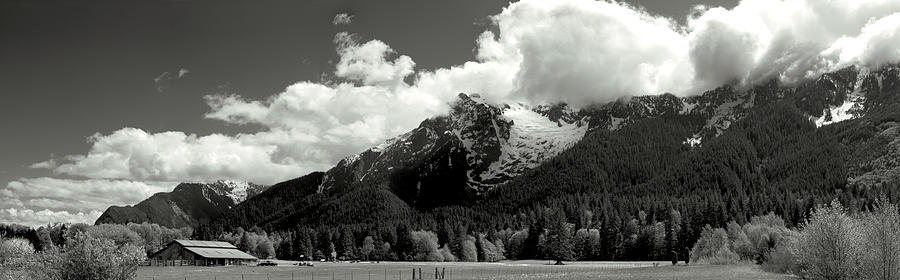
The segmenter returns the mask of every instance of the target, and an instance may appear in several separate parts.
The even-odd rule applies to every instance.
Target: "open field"
[[[218,267],[142,267],[138,269],[137,280],[211,279],[216,280],[312,280],[316,279],[327,280],[393,280],[412,279],[412,271],[421,269],[423,275],[422,279],[435,279],[435,268],[444,270],[444,279],[623,279],[659,279],[716,280],[720,279],[745,280],[794,279],[790,276],[763,272],[753,265],[714,266],[710,265],[673,266],[660,262],[658,268],[651,262],[571,262],[564,266],[551,265],[543,261],[517,261],[513,262],[481,263],[385,262],[381,263],[315,263],[315,267],[303,267],[291,266],[286,261],[275,267],[240,266]]]

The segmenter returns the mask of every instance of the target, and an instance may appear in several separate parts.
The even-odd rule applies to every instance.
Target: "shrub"
[[[489,241],[484,234],[478,234],[478,238],[476,240],[476,246],[479,251],[479,260],[485,262],[494,262],[499,261],[503,259],[503,254],[499,248],[493,243]]]
[[[518,259],[522,254],[524,250],[524,245],[527,238],[528,234],[527,230],[519,230],[511,234],[506,243],[506,250],[505,254],[508,259]]]
[[[30,242],[21,238],[12,238],[10,239],[0,238],[0,265],[2,265],[13,262],[17,262],[27,258],[34,254],[35,250]]]
[[[26,279],[25,266],[28,259],[32,258],[35,252],[34,248],[30,242],[24,239],[19,238],[5,239],[0,236],[0,280],[13,280]]]
[[[701,236],[695,244],[690,255],[693,262],[713,264],[731,264],[735,263],[739,260],[739,256],[730,249],[730,244],[727,232],[723,229],[719,228],[714,229],[708,225],[702,229]]]
[[[444,259],[441,252],[439,252],[438,238],[435,233],[427,231],[415,231],[411,233],[411,237],[413,244],[413,259],[419,261],[443,261]]]
[[[462,254],[459,259],[466,262],[478,262],[477,255],[477,248],[475,243],[476,239],[472,236],[466,235],[464,240],[462,242]]]
[[[810,219],[801,227],[801,233],[798,239],[797,249],[797,255],[804,268],[803,276],[814,279],[858,279],[860,270],[858,265],[861,260],[858,248],[860,248],[860,237],[855,230],[857,223],[847,215],[845,208],[835,200],[830,205],[817,207],[811,215]]]
[[[881,199],[876,205],[872,212],[863,214],[859,219],[859,226],[855,228],[859,230],[863,240],[861,249],[866,254],[861,254],[862,261],[860,268],[863,277],[867,279],[896,279],[900,278],[900,215],[896,206],[889,204],[886,199]]]
[[[744,260],[748,260],[752,259],[756,257],[757,252],[751,244],[750,240],[740,225],[733,221],[727,225],[727,232],[731,245],[730,249],[738,255],[740,259]]]
[[[771,213],[763,216],[752,217],[750,223],[745,224],[742,229],[747,235],[752,252],[752,256],[747,259],[754,259],[759,263],[764,263],[769,251],[773,249],[783,233],[788,231],[782,219]]]
[[[765,256],[765,262],[761,264],[761,268],[766,271],[770,272],[786,274],[801,274],[801,267],[797,257],[797,251],[798,233],[791,231],[786,231],[784,235],[776,242],[775,248],[767,252]]]
[[[145,253],[142,247],[131,244],[117,245],[113,240],[93,237],[86,234],[79,234],[67,243],[65,251],[55,248],[51,248],[40,253],[30,264],[30,279],[41,280],[80,280],[84,279],[97,280],[120,280],[133,279],[138,266],[146,259]]]
[[[447,246],[444,246],[439,249],[440,254],[443,257],[443,261],[449,262],[453,262],[457,261],[456,255],[455,257]]]

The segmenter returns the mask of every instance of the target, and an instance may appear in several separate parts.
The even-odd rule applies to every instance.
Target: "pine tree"
[[[348,228],[344,228],[341,234],[340,249],[340,253],[342,258],[346,260],[351,260],[357,258],[356,253],[356,248],[352,232]]]
[[[557,211],[557,214],[550,214],[550,219],[547,224],[546,241],[546,246],[544,254],[548,259],[555,260],[557,265],[563,264],[563,261],[571,260],[574,256],[571,233],[571,226],[566,223],[565,214],[561,211]]]

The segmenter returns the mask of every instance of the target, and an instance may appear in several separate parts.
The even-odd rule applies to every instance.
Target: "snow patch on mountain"
[[[730,102],[726,102],[715,108],[715,113],[708,119],[704,129],[714,129],[715,133],[715,137],[721,135],[725,130],[729,128],[732,123],[738,120],[741,116],[735,111],[743,106],[740,106],[745,103],[745,99],[741,98],[736,98]]]
[[[625,118],[610,117],[610,123],[609,130],[617,130],[622,127],[626,120]]]
[[[857,109],[861,107],[865,98],[863,97],[851,97],[839,106],[831,106],[826,110],[822,116],[815,120],[816,127],[820,127],[835,123],[853,119],[859,117],[853,112]]]
[[[230,198],[234,203],[236,205],[248,199],[249,195],[250,189],[254,187],[253,183],[239,181],[225,180],[220,180],[213,183],[207,184],[211,189],[221,196],[226,196]]]
[[[692,147],[698,147],[701,145],[703,137],[698,133],[699,134],[695,134],[690,138],[689,138],[684,141],[683,140],[683,144],[688,145]]]
[[[868,68],[861,68],[855,81],[853,91],[849,94],[841,105],[837,106],[831,106],[825,109],[822,116],[814,120],[817,127],[821,127],[827,125],[861,117],[866,99],[863,87],[864,83],[870,72]],[[881,80],[879,75],[878,77],[879,89],[881,86]]]
[[[513,104],[504,109],[502,116],[512,122],[508,139],[501,139],[501,154],[498,160],[493,162],[485,172],[481,174],[482,181],[488,181],[498,178],[510,178],[528,169],[536,167],[542,162],[555,156],[579,142],[584,136],[588,129],[588,125],[584,124],[580,121],[568,122],[561,120],[555,122],[533,110],[529,106],[522,104]]]

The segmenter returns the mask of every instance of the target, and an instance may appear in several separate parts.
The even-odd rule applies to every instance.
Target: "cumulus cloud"
[[[352,20],[354,16],[346,13],[340,13],[335,15],[332,22],[333,25],[348,25],[352,23]]]
[[[372,40],[360,45],[350,34],[343,32],[335,36],[335,42],[340,59],[336,67],[335,76],[349,80],[359,81],[366,85],[377,85],[396,86],[400,84],[404,78],[412,74],[415,64],[409,56],[401,55],[392,61],[388,61],[388,56],[393,55],[394,51],[384,42],[377,40]]]
[[[677,29],[676,23],[666,18],[652,16],[643,11],[621,3],[581,0],[577,1],[521,1],[510,5],[493,18],[500,30],[496,40],[489,39],[493,34],[483,35],[479,40],[481,48],[478,56],[486,61],[499,61],[516,70],[512,95],[521,96],[532,102],[549,102],[562,101],[577,104],[611,100],[618,97],[629,95],[656,94],[665,91],[684,93],[690,88],[690,77],[683,76],[691,71],[689,60],[684,56],[688,48],[688,41]]]
[[[88,138],[92,145],[88,154],[71,156],[59,163],[54,172],[64,174],[99,179],[120,179],[162,181],[184,181],[229,179],[246,180],[267,184],[299,174],[307,167],[291,158],[279,157],[278,147],[260,135],[241,134],[234,136],[215,134],[200,136],[178,132],[149,133],[137,128],[124,128],[107,135],[96,134]]]
[[[692,11],[685,26],[620,2],[584,0],[541,1],[527,0],[512,3],[491,19],[498,33],[487,31],[476,37],[475,59],[455,66],[416,72],[413,58],[397,53],[386,43],[378,40],[360,41],[357,36],[339,32],[334,39],[338,58],[332,79],[322,82],[304,81],[288,86],[284,91],[265,100],[249,100],[234,94],[206,95],[210,110],[205,117],[236,125],[257,124],[264,129],[250,134],[197,136],[179,132],[150,133],[129,128],[91,138],[92,148],[87,154],[70,157],[53,168],[58,173],[91,178],[153,180],[241,179],[268,184],[330,167],[341,158],[358,152],[417,126],[421,120],[444,112],[458,92],[478,93],[496,102],[567,102],[577,106],[606,101],[625,96],[669,92],[686,96],[727,83],[744,85],[775,78],[788,82],[849,65],[875,66],[898,60],[898,33],[900,2],[880,0],[778,0],[744,1],[732,9],[698,6]]]
[[[51,158],[49,160],[32,164],[28,167],[30,168],[37,169],[51,169],[51,170],[57,167],[57,164],[55,159]]]
[[[788,83],[847,66],[875,67],[900,61],[900,0],[767,0],[743,1],[733,9],[697,6],[688,14],[685,26],[620,2],[585,0],[523,0],[510,4],[491,19],[497,33],[486,31],[475,38],[474,60],[443,68],[416,71],[414,59],[396,52],[385,42],[374,40],[364,41],[347,33],[336,34],[334,41],[338,58],[332,78],[321,81],[301,81],[264,100],[251,100],[231,93],[205,96],[210,111],[204,117],[238,125],[259,125],[262,129],[255,133],[199,136],[182,132],[149,133],[133,127],[91,137],[91,148],[87,153],[35,164],[34,168],[49,168],[58,174],[108,180],[190,181],[197,180],[235,179],[267,184],[330,168],[341,158],[358,152],[417,126],[424,119],[444,112],[458,92],[479,93],[491,101],[541,103],[562,101],[578,106],[607,101],[626,96],[669,92],[681,95],[696,94],[723,84],[748,85],[773,79]],[[351,15],[335,16],[335,23],[350,23]],[[14,200],[7,208],[15,208]]]
[[[92,224],[102,215],[102,211],[93,211],[86,213],[81,212],[77,213],[71,213],[67,211],[60,211],[56,212],[49,210],[44,210],[36,211],[29,209],[23,210],[12,208],[0,209],[0,223],[25,225],[32,227],[45,226],[50,224],[63,223],[77,223]]]
[[[171,182],[143,182],[123,180],[107,180],[91,179],[85,180],[42,177],[38,178],[23,178],[9,183],[4,187],[0,189],[0,223],[15,223],[31,225],[61,222],[80,222],[93,223],[103,210],[112,205],[130,205],[135,204],[157,192],[171,191],[177,183]]]
[[[697,12],[688,21],[690,52],[696,75],[695,83],[710,87],[736,81],[745,84],[752,84],[776,78],[785,83],[791,83],[826,72],[849,66],[877,67],[886,63],[897,62],[899,55],[879,46],[898,45],[900,41],[895,34],[898,26],[894,14],[900,12],[900,2],[891,0],[764,0],[760,1],[743,1],[733,9],[714,8]]]

